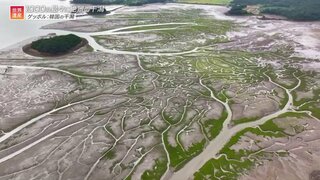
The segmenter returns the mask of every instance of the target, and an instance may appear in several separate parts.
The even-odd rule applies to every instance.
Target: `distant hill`
[[[249,5],[260,5],[260,12],[263,13],[273,14],[283,16],[288,18],[288,19],[304,21],[305,20],[320,20],[320,0],[233,0],[230,5],[232,7],[228,14],[237,15],[243,15],[248,14],[245,9]],[[71,2],[75,3],[98,4],[113,4],[136,5],[141,5],[150,3],[173,2],[197,3],[204,4],[224,4],[224,5],[228,4],[229,0],[74,0]]]
[[[75,3],[79,3],[94,4],[117,4],[134,5],[141,5],[145,4],[152,3],[167,2],[169,0],[74,0],[71,2]]]
[[[265,13],[279,15],[287,17],[288,19],[304,21],[302,20],[320,20],[320,0],[233,0],[231,4],[231,7],[230,14],[245,14],[243,10],[248,5],[260,5],[260,12]]]

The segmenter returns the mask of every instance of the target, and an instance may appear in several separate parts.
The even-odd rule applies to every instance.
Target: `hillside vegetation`
[[[205,4],[220,5],[227,5],[229,4],[231,0],[177,0],[174,2],[180,3],[184,3],[199,4]]]
[[[79,37],[75,35],[71,34],[67,35],[65,35],[52,37],[50,38],[42,39],[32,42],[31,47],[32,48],[42,53],[59,54],[65,53],[76,47],[77,45],[81,43],[82,39]]]
[[[167,2],[167,0],[74,0],[71,2],[75,3],[79,3],[96,4],[117,4],[134,5],[141,5],[151,3],[156,3]]]
[[[232,7],[230,11],[230,14],[245,14],[243,10],[248,5],[261,5],[260,11],[263,13],[273,14],[278,15],[284,16],[290,19],[295,20],[320,20],[320,1],[318,0],[234,0],[231,4]]]

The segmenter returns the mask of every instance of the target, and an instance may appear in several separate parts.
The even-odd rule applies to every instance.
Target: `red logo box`
[[[15,20],[23,20],[24,18],[24,6],[10,6],[10,19]]]

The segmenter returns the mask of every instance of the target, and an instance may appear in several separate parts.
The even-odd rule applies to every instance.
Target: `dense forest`
[[[240,15],[245,14],[244,9],[247,5],[261,5],[260,11],[263,13],[267,13],[272,14],[284,16],[290,19],[295,20],[320,20],[320,0],[233,0],[231,4],[231,7],[230,14],[238,14]]]
[[[81,43],[82,39],[79,37],[75,35],[71,34],[67,35],[57,36],[54,37],[43,39],[38,40],[31,43],[31,48],[43,53],[58,54],[66,53]]]
[[[98,4],[117,4],[134,5],[141,5],[149,3],[156,3],[163,2],[167,2],[167,0],[73,0],[73,3],[81,3]]]

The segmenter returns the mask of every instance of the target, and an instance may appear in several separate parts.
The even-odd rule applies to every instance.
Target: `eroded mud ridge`
[[[124,6],[114,14],[103,18],[62,22],[45,27],[58,34],[73,33],[88,40],[89,44],[70,55],[57,58],[37,58],[22,53],[21,46],[0,53],[0,130],[0,179],[171,179],[265,179],[266,175],[272,179],[315,179],[319,178],[320,148],[320,104],[319,100],[320,86],[317,51],[319,47],[317,30],[320,26],[317,22],[312,25],[281,21],[262,21],[248,17],[244,19],[233,19],[223,16],[223,7],[168,4],[164,5],[155,4],[137,8]],[[305,57],[305,52],[313,52],[312,57]],[[311,44],[305,43],[304,38],[309,38]]]

